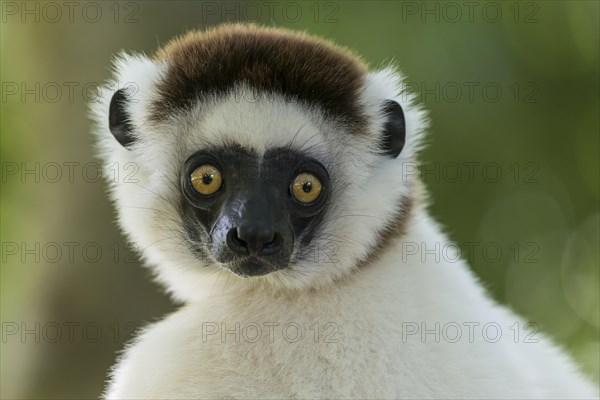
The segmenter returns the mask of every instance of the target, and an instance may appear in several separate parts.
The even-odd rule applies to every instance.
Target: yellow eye
[[[208,164],[199,167],[194,170],[190,176],[192,185],[197,192],[203,195],[209,195],[215,193],[222,186],[222,176],[219,170],[212,165]]]
[[[316,200],[319,196],[322,190],[322,185],[319,179],[315,175],[308,173],[302,173],[297,175],[293,181],[291,186],[291,190],[292,194],[296,199],[302,203],[310,203]]]

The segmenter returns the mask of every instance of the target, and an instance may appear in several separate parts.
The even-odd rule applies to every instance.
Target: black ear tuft
[[[110,103],[109,112],[109,128],[111,132],[120,144],[125,147],[133,143],[134,139],[132,133],[133,129],[127,113],[126,107],[128,100],[124,89],[119,89],[113,96]]]
[[[396,158],[400,153],[404,147],[406,134],[406,129],[404,113],[401,106],[396,102],[392,100],[388,100],[384,105],[383,112],[386,117],[386,121],[383,128],[383,140],[382,144],[383,154]]]

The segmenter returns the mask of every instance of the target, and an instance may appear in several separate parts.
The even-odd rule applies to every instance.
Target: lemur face
[[[188,300],[202,295],[203,287],[213,287],[223,271],[235,277],[230,285],[245,285],[250,279],[285,288],[308,288],[333,283],[364,263],[393,236],[400,234],[405,227],[414,195],[414,159],[420,131],[424,128],[423,113],[410,103],[410,96],[401,93],[399,77],[390,69],[371,73],[359,58],[325,41],[284,30],[244,25],[228,25],[204,32],[194,32],[170,43],[152,59],[141,56],[123,56],[116,62],[117,84],[94,110],[102,152],[107,167],[133,162],[139,169],[136,182],[111,182],[121,226],[177,299]]]
[[[244,277],[265,275],[275,271],[288,268],[291,262],[296,262],[311,244],[310,239],[325,214],[330,186],[329,176],[326,167],[319,161],[302,152],[285,147],[276,147],[265,151],[262,155],[238,145],[203,148],[186,160],[181,171],[182,205],[182,217],[190,249],[205,259],[213,259],[236,274]]]

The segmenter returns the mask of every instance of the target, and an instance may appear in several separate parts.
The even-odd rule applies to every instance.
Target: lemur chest
[[[375,324],[371,318],[362,316],[348,319],[342,312],[335,316],[324,307],[321,314],[298,307],[290,306],[286,312],[277,312],[278,307],[270,313],[252,313],[253,306],[247,306],[248,313],[224,313],[210,312],[196,321],[195,326],[181,337],[185,355],[178,360],[180,364],[173,367],[187,375],[186,381],[192,383],[196,392],[207,396],[243,398],[260,397],[285,397],[320,398],[329,396],[356,397],[365,396],[394,397],[396,393],[394,381],[398,372],[398,350],[389,346],[400,333],[393,328]]]
[[[507,364],[506,352],[510,350],[499,343],[483,348],[478,343],[452,343],[416,340],[407,337],[397,305],[391,308],[381,307],[383,292],[368,298],[355,291],[351,293],[298,298],[236,298],[218,297],[185,307],[149,329],[132,352],[131,373],[142,376],[148,394],[159,393],[165,397],[192,398],[394,398],[406,396],[439,397],[451,393],[459,397],[474,391],[483,394],[510,393],[506,383],[521,380],[518,370]],[[464,381],[465,371],[486,378],[486,385],[477,390]],[[514,376],[500,376],[495,372],[500,364],[505,372],[515,370]],[[430,385],[432,380],[442,380],[444,384]],[[139,381],[125,376],[124,381]]]

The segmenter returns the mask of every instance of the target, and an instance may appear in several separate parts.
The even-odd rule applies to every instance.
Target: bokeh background
[[[96,87],[108,77],[111,58],[122,49],[152,53],[156,47],[188,29],[206,27],[225,21],[249,20],[323,35],[360,53],[374,68],[394,61],[407,76],[408,86],[430,111],[432,125],[427,148],[423,153],[422,175],[431,193],[433,213],[456,242],[494,298],[517,311],[567,349],[594,380],[599,378],[599,3],[595,1],[472,2],[470,7],[461,2],[364,1],[226,2],[173,1],[93,2],[3,2],[1,6],[1,146],[2,168],[1,218],[2,250],[1,283],[1,397],[6,398],[98,398],[103,388],[108,369],[134,330],[174,309],[173,305],[155,284],[118,232],[102,180],[96,178],[97,168],[86,104],[96,98]]]

